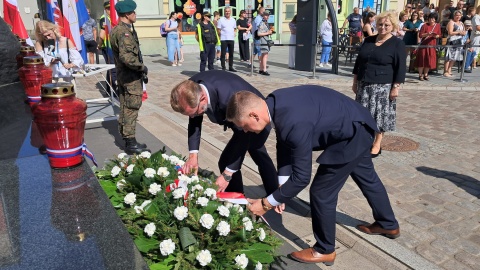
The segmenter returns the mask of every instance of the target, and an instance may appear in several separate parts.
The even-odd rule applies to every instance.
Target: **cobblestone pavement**
[[[478,69],[464,77],[470,81],[461,83],[433,74],[429,82],[418,82],[416,74],[408,74],[407,83],[402,87],[397,106],[397,131],[389,134],[408,138],[420,144],[417,150],[409,152],[391,152],[383,151],[381,156],[374,161],[378,173],[387,188],[393,208],[401,226],[402,236],[396,240],[389,240],[383,250],[415,269],[408,261],[412,259],[395,251],[399,249],[409,251],[444,269],[478,269],[480,262],[480,153],[480,115],[479,111],[480,97],[480,73]],[[254,85],[265,95],[276,89],[301,84],[316,84],[332,88],[351,97],[351,63],[344,67],[342,61],[340,75],[317,73],[318,79],[310,79],[311,73],[290,70],[286,68],[287,51],[278,49],[278,53],[270,55],[269,71],[273,76],[247,76],[247,66],[237,61],[235,67],[239,70],[238,74]],[[199,62],[196,55],[188,54],[182,67],[170,67],[163,56],[150,56],[145,57],[150,69],[148,89],[149,98],[142,108],[140,118],[150,113],[150,108],[158,108],[165,112],[172,113],[169,103],[169,94],[173,86],[197,72]],[[352,180],[348,180],[341,192],[337,209],[339,214],[363,221],[372,222],[371,210],[362,194]],[[203,132],[205,143],[218,144],[220,148],[231,136],[230,132],[224,132],[220,126],[204,121]],[[96,83],[93,78],[79,79],[80,96],[84,98],[97,97],[98,91],[92,85]],[[267,148],[271,156],[275,157],[275,138],[271,135],[267,143]],[[383,246],[377,242],[380,237],[372,238],[361,234],[352,229],[351,233],[357,233],[378,246]],[[297,197],[308,202],[308,191],[304,191]],[[180,125],[186,127],[187,119],[182,118]],[[319,153],[314,153],[313,157],[314,161]]]

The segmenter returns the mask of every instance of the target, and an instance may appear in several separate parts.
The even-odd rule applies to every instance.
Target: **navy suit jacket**
[[[334,90],[319,86],[305,85],[276,90],[268,96],[266,101],[275,129],[277,140],[277,157],[279,176],[291,176],[273,195],[278,202],[283,202],[297,195],[310,182],[312,166],[312,150],[324,150],[316,161],[321,164],[346,164],[365,152],[372,145],[374,133],[378,130],[376,123],[368,110],[352,99]]]
[[[244,90],[252,92],[263,98],[265,97],[253,86],[239,76],[229,72],[218,70],[211,70],[209,71],[201,72],[191,77],[190,80],[204,85],[209,93],[211,109],[207,110],[206,114],[210,120],[214,123],[232,128],[235,131],[241,131],[241,129],[230,122],[226,121],[226,108],[231,97],[237,92]],[[201,135],[201,130],[203,119],[203,115],[202,115],[189,119],[188,130],[188,142],[189,150],[199,150]],[[237,170],[240,168],[242,160],[242,152],[245,153],[248,145],[244,145],[234,153],[230,153],[236,162],[227,166],[233,170]]]

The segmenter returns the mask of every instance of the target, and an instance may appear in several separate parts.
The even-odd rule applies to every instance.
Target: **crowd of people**
[[[227,70],[233,72],[237,72],[233,65],[235,49],[235,44],[237,41],[238,46],[240,62],[244,62],[250,67],[253,63],[253,59],[250,59],[250,43],[252,39],[255,44],[253,55],[259,58],[259,74],[269,76],[267,69],[268,53],[270,49],[271,36],[274,32],[268,23],[268,19],[271,15],[264,7],[260,7],[257,11],[257,15],[254,19],[248,18],[246,10],[240,10],[238,20],[233,19],[231,7],[225,7],[223,11],[224,15],[221,17],[218,11],[213,12],[213,18],[209,10],[202,13],[201,18],[195,26],[195,37],[198,43],[200,52],[200,71],[213,70],[215,63],[221,66],[222,70]],[[181,13],[171,12],[169,18],[163,25],[165,25],[167,50],[168,58],[172,66],[181,66],[184,60],[182,49],[183,41],[181,37]]]
[[[444,56],[444,64],[443,77],[453,77],[452,68],[459,61],[463,66],[465,72],[471,73],[476,67],[479,60],[480,42],[480,7],[466,6],[463,1],[458,1],[455,6],[453,0],[441,10],[427,0],[423,5],[419,3],[415,5],[410,3],[406,4],[405,9],[398,13],[395,26],[392,30],[392,35],[403,41],[406,46],[406,57],[410,56],[409,72],[414,72],[418,70],[418,77],[420,81],[429,80],[429,72],[438,69],[438,56]],[[344,29],[348,29],[350,40],[353,45],[355,39],[363,43],[366,38],[378,35],[377,16],[368,6],[361,15],[359,9],[355,7],[352,14],[348,15],[339,33],[343,33]],[[328,15],[320,27],[319,34],[322,46],[322,52],[319,63],[319,67],[331,67],[327,60],[331,51],[332,41],[331,19]],[[467,47],[466,56],[464,60],[464,47]],[[438,45],[449,45],[444,48],[438,47]],[[442,43],[442,37],[446,42]]]

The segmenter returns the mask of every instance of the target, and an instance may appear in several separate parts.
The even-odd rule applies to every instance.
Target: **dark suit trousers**
[[[229,68],[233,68],[233,64],[234,46],[234,40],[223,40],[225,41],[221,41],[221,63],[222,69],[225,69],[226,67],[225,63],[226,53],[227,48],[228,46],[229,58]]]
[[[267,195],[273,193],[278,187],[278,181],[276,169],[273,162],[268,154],[264,144],[270,132],[264,129],[261,133],[257,134],[249,132],[247,133],[238,130],[234,130],[234,134],[226,146],[221,155],[218,163],[220,172],[223,172],[228,165],[233,163],[232,157],[232,153],[237,153],[237,151],[242,151],[242,163],[247,150],[257,166],[265,188]],[[232,179],[226,189],[229,192],[237,192],[244,193],[242,175],[241,170],[239,170],[232,175]],[[244,148],[246,144],[249,148]]]
[[[317,242],[314,246],[315,250],[323,254],[328,254],[335,251],[335,237],[336,209],[338,198],[338,194],[341,189],[350,175],[365,196],[372,210],[375,221],[384,229],[395,229],[399,227],[398,223],[395,217],[385,188],[375,171],[369,147],[364,153],[347,164],[335,165],[320,165],[314,178],[310,190],[310,194],[312,217],[312,225],[315,237]]]
[[[200,52],[200,61],[201,59],[200,66],[200,72],[206,71],[205,70],[208,61],[208,70],[213,70],[214,68],[213,63],[215,59],[215,44],[204,44],[204,51]]]

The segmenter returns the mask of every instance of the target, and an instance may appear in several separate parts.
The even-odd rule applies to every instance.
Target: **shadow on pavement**
[[[459,174],[454,172],[442,170],[437,169],[423,166],[419,166],[421,167],[416,167],[417,171],[421,172],[424,174],[438,178],[442,178],[446,179],[450,181],[454,184],[463,189],[470,194],[475,197],[480,198],[480,191],[472,188],[468,188],[469,184],[479,184],[479,180],[469,176],[463,174]]]

